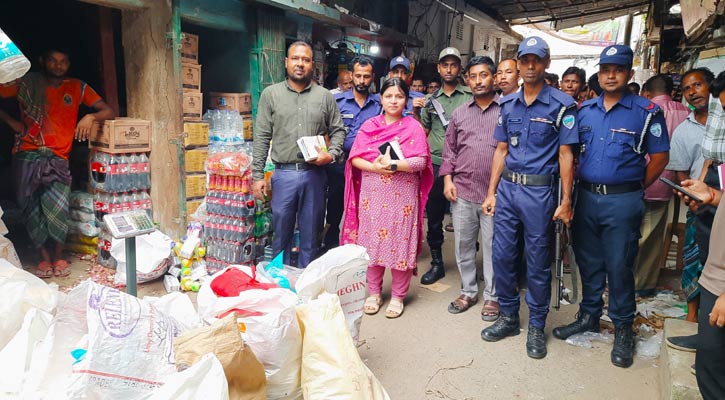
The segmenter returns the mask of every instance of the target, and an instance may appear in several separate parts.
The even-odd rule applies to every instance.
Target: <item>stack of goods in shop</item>
[[[252,108],[251,93],[228,93],[210,92],[208,108],[212,110],[227,111],[237,113],[241,118],[241,129],[237,130],[241,132],[243,140],[248,141],[253,140],[253,129]]]
[[[207,160],[206,167],[209,178],[208,189],[206,197],[206,218],[204,222],[204,241],[206,245],[206,256],[207,272],[213,274],[232,264],[247,264],[255,262],[255,201],[251,190],[253,182],[250,166],[250,157],[243,151],[221,151],[211,154]]]
[[[94,195],[80,191],[75,191],[71,193],[69,201],[70,205],[70,217],[68,234],[66,238],[66,249],[72,252],[96,255],[97,251],[98,237],[99,231],[94,212]]]
[[[151,126],[149,121],[124,118],[109,120],[102,124],[94,124],[89,143],[92,150],[90,168],[91,187],[94,189],[93,212],[98,230],[97,250],[99,265],[114,268],[117,264],[110,253],[112,238],[109,230],[104,226],[103,217],[107,214],[144,209],[152,218],[152,207],[150,193],[150,164],[149,159]]]
[[[204,166],[209,150],[207,146],[209,142],[209,124],[205,122],[184,122],[184,129],[185,164],[184,173],[187,223],[191,220],[191,216],[195,213],[197,209],[201,204],[206,193],[206,176]]]
[[[204,260],[206,253],[206,249],[201,242],[202,225],[198,223],[193,222],[188,224],[186,234],[181,240],[177,240],[174,244],[173,250],[174,266],[169,269],[168,273],[164,278],[164,285],[168,293],[175,291],[190,291],[197,292],[208,277],[206,262]]]
[[[200,121],[202,116],[203,100],[201,90],[201,66],[198,62],[198,36],[186,33],[182,33],[183,37],[181,50],[182,68],[183,104],[183,117],[184,121]]]

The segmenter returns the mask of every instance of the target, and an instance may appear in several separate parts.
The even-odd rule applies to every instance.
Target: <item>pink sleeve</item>
[[[417,156],[415,157],[407,158],[406,160],[410,169],[410,172],[417,172],[421,171],[425,169],[427,164],[427,157],[421,156]]]

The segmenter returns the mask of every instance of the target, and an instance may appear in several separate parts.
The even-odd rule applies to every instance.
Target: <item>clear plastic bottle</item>
[[[140,172],[141,178],[140,189],[145,190],[150,189],[150,161],[148,157],[147,157],[145,153],[141,153],[139,156]]]
[[[115,154],[108,155],[108,163],[109,167],[107,173],[106,179],[106,183],[103,190],[107,192],[117,192],[119,189],[119,167],[120,161],[119,156]]]
[[[118,191],[127,191],[131,185],[129,183],[129,158],[126,154],[122,154],[119,158],[119,184]]]
[[[127,182],[129,183],[129,190],[140,190],[142,187],[141,168],[140,158],[137,154],[133,153],[129,155],[128,160],[129,165]]]
[[[0,29],[0,84],[9,83],[21,77],[27,73],[31,66],[30,62],[6,34]]]

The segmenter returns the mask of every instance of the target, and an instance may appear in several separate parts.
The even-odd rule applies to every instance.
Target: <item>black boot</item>
[[[494,324],[482,330],[481,335],[482,339],[489,342],[495,342],[509,336],[514,336],[520,334],[520,324],[518,315],[509,315],[501,313],[499,317]]]
[[[546,338],[544,333],[542,329],[529,325],[526,345],[527,355],[531,358],[537,359],[541,359],[545,357],[547,353],[546,344]]]
[[[599,317],[579,311],[574,322],[564,326],[558,327],[553,330],[553,335],[558,338],[564,340],[573,335],[578,333],[589,332],[599,332],[600,329],[599,324]]]
[[[432,284],[444,277],[445,273],[443,261],[442,252],[440,248],[431,248],[431,258],[432,256],[431,266],[430,270],[424,274],[421,278],[421,284],[428,285]]]
[[[616,366],[624,368],[627,368],[631,366],[633,362],[634,350],[635,346],[634,333],[631,325],[623,325],[615,329],[615,337],[613,349],[611,353],[611,362]]]

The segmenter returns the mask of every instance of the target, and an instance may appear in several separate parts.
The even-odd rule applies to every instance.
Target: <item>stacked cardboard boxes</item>
[[[208,156],[209,124],[205,122],[184,122],[184,134],[185,156],[184,163],[185,185],[186,209],[187,221],[196,210],[202,202],[207,190],[206,186],[207,180],[205,169],[205,163]]]
[[[183,33],[182,46],[181,50],[182,68],[183,104],[183,117],[185,121],[198,121],[202,119],[202,114],[203,102],[201,90],[201,66],[198,62],[198,36],[186,33]]]
[[[230,93],[210,92],[208,107],[209,109],[232,110],[237,111],[243,116],[244,134],[244,139],[248,141],[253,140],[252,100],[251,102],[251,93]]]

